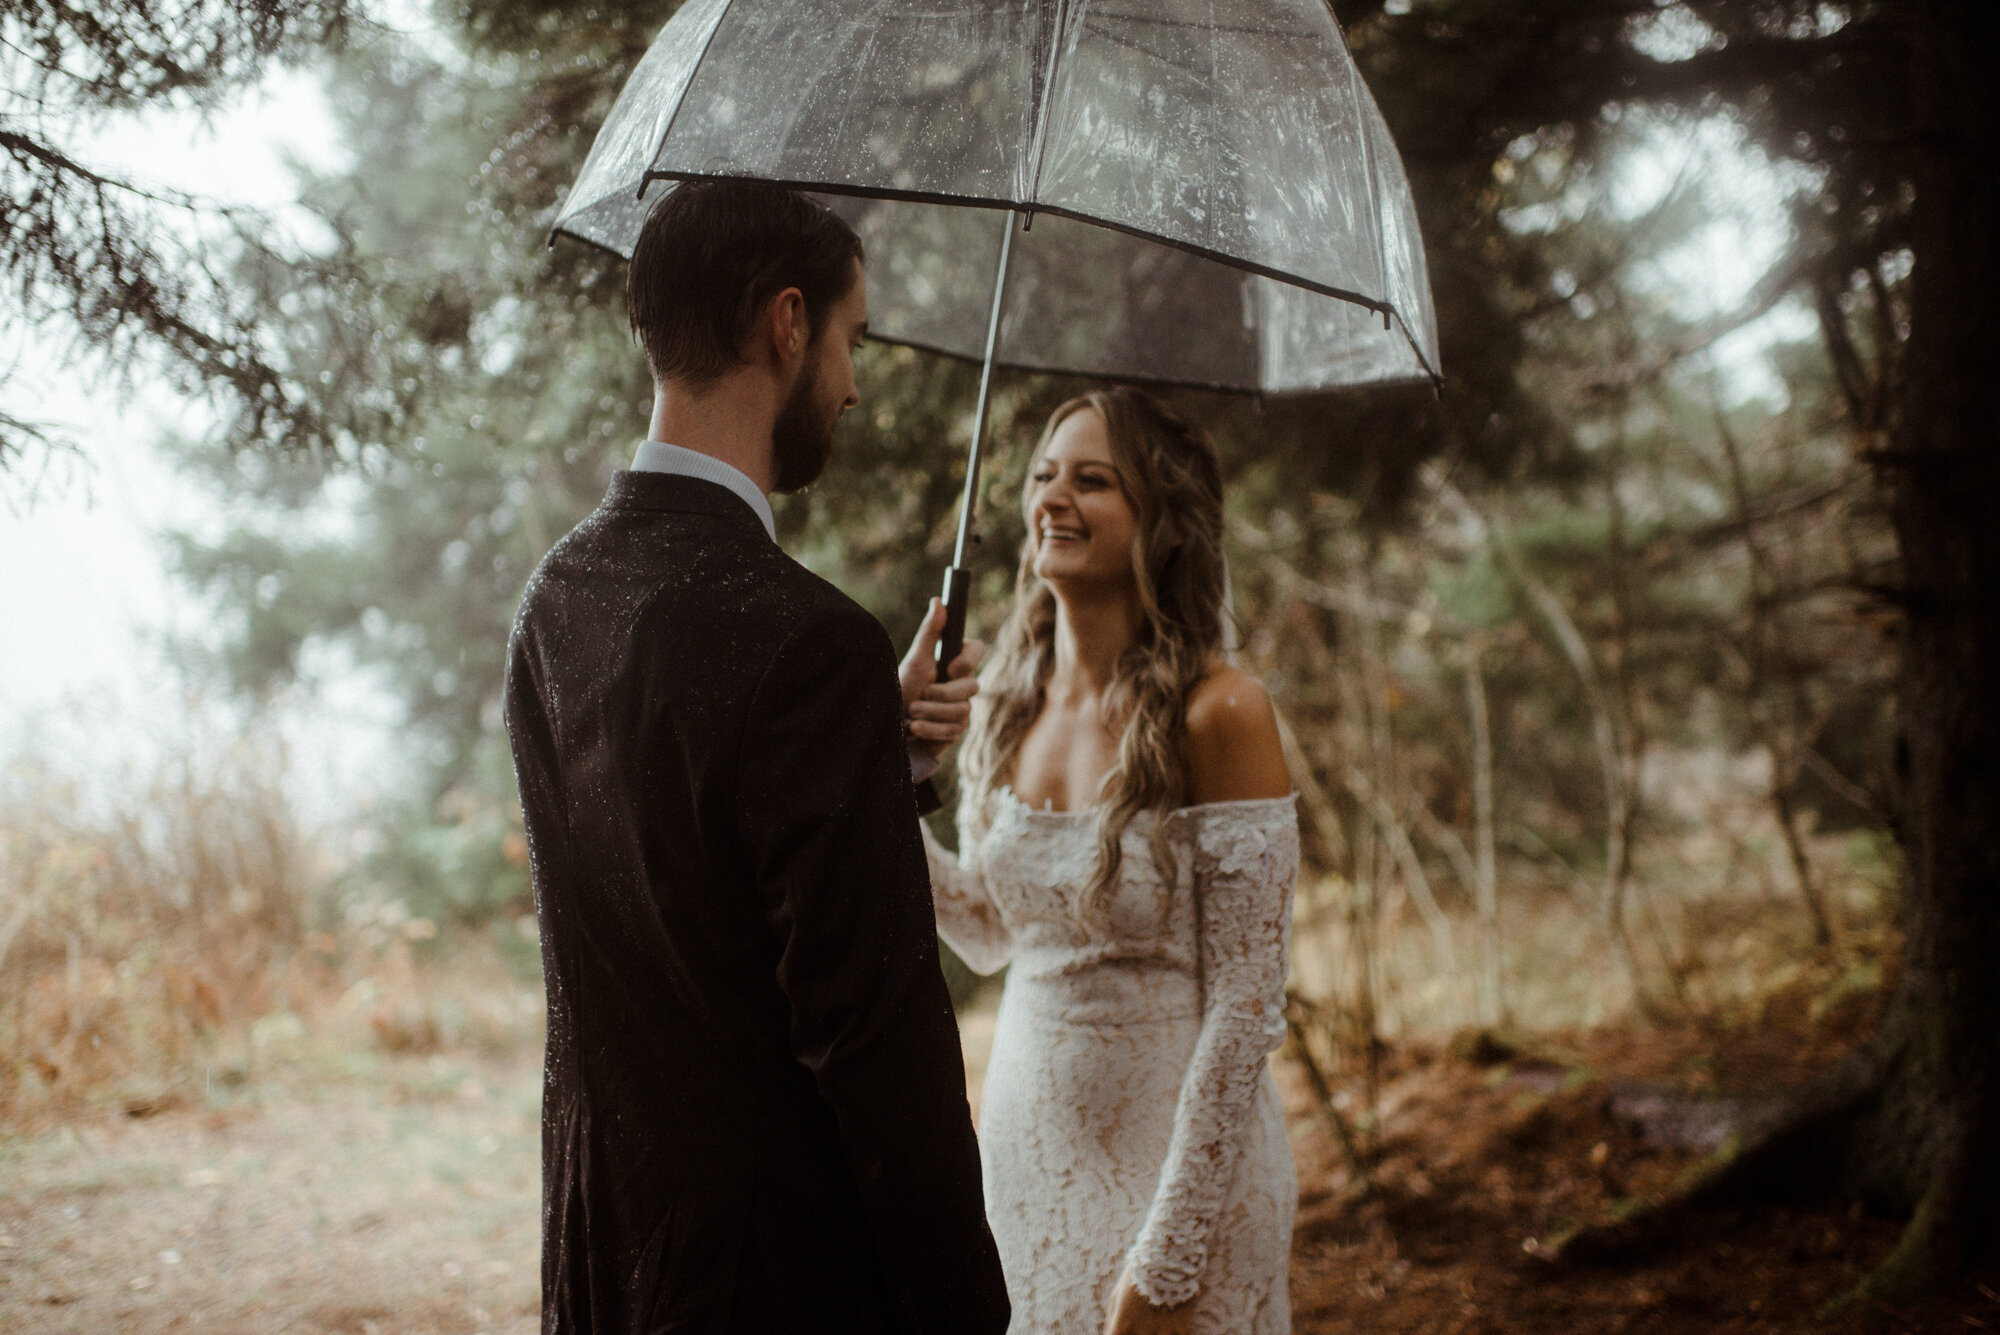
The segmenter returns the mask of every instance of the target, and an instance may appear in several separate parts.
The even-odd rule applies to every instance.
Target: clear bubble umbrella
[[[1277,394],[1437,377],[1436,330],[1416,215],[1397,151],[1323,0],[688,0],[650,46],[615,103],[556,222],[554,230],[629,256],[658,184],[705,178],[754,178],[820,194],[857,228],[868,249],[871,335],[981,362],[983,371],[947,603],[952,608],[941,661],[957,651],[969,581],[965,570],[993,366]]]

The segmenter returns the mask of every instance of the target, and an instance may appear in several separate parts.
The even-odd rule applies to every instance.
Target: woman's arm
[[[983,641],[966,640],[949,670],[950,681],[937,682],[933,655],[945,621],[944,603],[933,597],[922,625],[899,667],[907,731],[910,740],[913,777],[921,779],[936,769],[936,756],[963,736],[969,721],[971,700],[977,692],[976,671],[987,649]],[[1011,953],[1011,938],[986,892],[977,868],[964,866],[937,842],[926,825],[919,822],[929,866],[933,906],[938,932],[973,971],[986,976],[1005,966]],[[965,820],[960,821],[960,846],[969,847]],[[918,773],[919,755],[926,766]]]
[[[923,841],[929,863],[933,906],[939,934],[971,969],[982,975],[990,975],[1006,965],[1011,956],[1011,935],[985,888],[984,879],[975,862],[962,863],[940,845],[927,827],[923,827]],[[961,844],[966,840],[965,825],[961,820]]]
[[[1235,669],[1221,669],[1199,687],[1189,709],[1190,777],[1199,808],[1184,818],[1193,822],[1196,891],[1200,898],[1204,1013],[1196,1048],[1182,1083],[1172,1139],[1151,1210],[1128,1259],[1127,1285],[1153,1310],[1148,1313],[1126,1298],[1115,1304],[1111,1331],[1154,1329],[1163,1309],[1182,1309],[1198,1293],[1214,1221],[1223,1204],[1268,1053],[1284,1039],[1283,1003],[1291,898],[1299,862],[1297,824],[1274,716],[1261,686]]]

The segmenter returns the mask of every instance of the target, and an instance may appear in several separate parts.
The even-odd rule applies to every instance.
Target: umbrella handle
[[[970,571],[962,566],[955,565],[947,569],[944,580],[942,595],[946,610],[946,621],[937,644],[935,663],[938,682],[948,681],[950,665],[958,656],[962,648],[969,604]]]

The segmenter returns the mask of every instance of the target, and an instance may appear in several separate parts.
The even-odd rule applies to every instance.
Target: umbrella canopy
[[[688,0],[648,49],[613,108],[554,227],[628,257],[647,209],[650,182],[710,177],[759,179],[825,194],[868,245],[872,335],[998,365],[1276,394],[1437,376],[1436,330],[1415,213],[1397,153],[1324,0]]]

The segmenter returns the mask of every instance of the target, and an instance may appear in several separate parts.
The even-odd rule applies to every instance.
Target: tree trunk
[[[1506,1023],[1509,1017],[1503,982],[1500,935],[1497,917],[1497,884],[1495,852],[1493,762],[1490,720],[1482,667],[1483,642],[1476,636],[1468,644],[1465,668],[1468,721],[1471,740],[1475,842],[1474,890],[1481,936],[1481,1021],[1490,1026]]]
[[[1917,1210],[1901,1247],[1877,1277],[1884,1295],[1993,1261],[2000,1244],[2000,702],[2000,515],[2000,418],[1995,380],[2000,364],[2000,200],[1986,154],[1994,145],[2000,101],[1988,62],[2000,43],[2000,15],[1987,0],[1926,0],[1913,6],[1911,78],[1914,186],[1910,327],[1899,406],[1886,458],[1906,601],[1898,692],[1903,786],[1898,835],[1904,857],[1905,965],[1882,1039],[1885,1052],[1902,1051],[1888,1072],[1874,1120],[1882,1131],[1907,1118]]]

